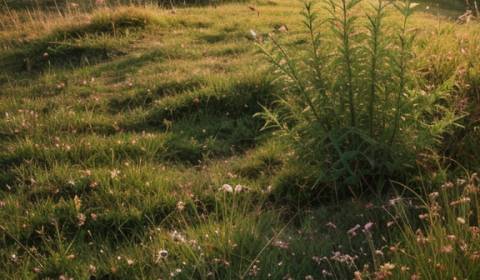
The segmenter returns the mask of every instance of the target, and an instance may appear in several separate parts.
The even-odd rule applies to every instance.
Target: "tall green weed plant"
[[[407,175],[409,169],[413,169],[418,154],[433,149],[441,136],[454,121],[455,117],[448,113],[448,109],[440,106],[446,91],[440,88],[429,95],[418,88],[411,61],[415,58],[412,49],[416,32],[410,30],[409,23],[414,5],[409,0],[392,2],[378,0],[372,4],[363,3],[359,0],[327,0],[324,6],[329,15],[324,19],[315,11],[313,2],[306,2],[302,13],[308,44],[303,54],[293,57],[275,36],[270,36],[269,43],[259,43],[260,48],[274,68],[281,89],[273,106],[258,114],[266,120],[265,128],[273,128],[291,144],[300,163],[314,170],[313,181],[316,187],[325,186],[340,196],[361,193],[367,188],[377,191],[392,179],[398,180]],[[386,18],[389,12],[400,14],[402,20],[395,25],[387,23]]]

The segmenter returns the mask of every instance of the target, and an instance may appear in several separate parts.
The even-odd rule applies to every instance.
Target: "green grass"
[[[99,279],[169,279],[225,279],[254,278],[261,279],[304,278],[310,275],[315,278],[351,279],[354,271],[363,269],[365,263],[375,270],[385,259],[373,259],[371,248],[380,249],[399,235],[392,229],[379,231],[389,219],[383,197],[360,196],[348,202],[311,193],[310,171],[295,161],[296,154],[270,130],[261,130],[264,121],[252,115],[271,105],[279,90],[273,82],[269,67],[250,38],[251,29],[264,36],[271,32],[293,52],[301,49],[305,39],[300,15],[301,3],[283,0],[212,6],[176,8],[175,13],[155,6],[139,7],[125,6],[73,11],[60,15],[56,12],[15,10],[4,11],[0,17],[0,268],[5,279],[55,279],[62,275],[82,280],[94,275]],[[419,29],[415,52],[415,72],[424,79],[418,86],[427,95],[451,79],[455,80],[446,101],[461,114],[470,113],[470,117],[460,120],[464,127],[445,137],[438,158],[454,157],[473,170],[478,164],[478,90],[480,78],[478,22],[458,25],[444,17],[440,18],[419,6],[411,25]],[[375,222],[373,237],[359,230],[355,237],[346,232],[357,224],[362,226],[371,221]],[[426,171],[436,172],[434,155],[421,162]],[[243,192],[231,193],[220,190],[224,184],[243,186]],[[289,28],[288,33],[275,30],[283,24]],[[159,258],[160,250],[168,250],[168,258]],[[356,255],[354,265],[348,265],[347,258]],[[254,5],[259,12],[250,10],[247,5]],[[399,20],[393,15],[389,22]]]

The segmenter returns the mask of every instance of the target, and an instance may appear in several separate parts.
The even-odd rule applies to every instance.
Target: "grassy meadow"
[[[469,19],[458,20],[466,7],[455,4],[395,1],[383,7],[384,16],[373,17],[378,0],[364,0],[347,11],[358,19],[336,18],[342,1],[320,1],[313,6],[310,17],[303,2],[287,0],[166,2],[146,1],[0,1],[0,279],[440,279],[480,279],[480,203],[477,196],[480,180],[476,173],[480,165],[480,22],[474,9]],[[321,45],[314,43],[313,59],[307,59],[313,32],[309,34],[309,23],[318,22]],[[337,93],[350,92],[353,99],[335,98]],[[371,99],[360,99],[360,95],[369,92]],[[324,97],[308,98],[321,92]]]

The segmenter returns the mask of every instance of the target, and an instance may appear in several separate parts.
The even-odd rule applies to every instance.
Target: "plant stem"
[[[381,21],[382,23],[384,5],[382,0],[378,0],[378,6],[375,7],[375,15],[371,17],[369,15],[370,27],[371,45],[370,47],[371,51],[370,74],[370,91],[368,111],[369,117],[369,124],[370,136],[373,137],[374,131],[374,121],[375,109],[374,107],[376,94],[376,90],[378,82],[377,71],[378,73],[378,61],[380,58],[380,51]]]
[[[356,119],[354,95],[353,84],[353,75],[351,55],[350,28],[348,9],[347,5],[346,0],[342,0],[343,20],[343,33],[344,55],[345,63],[347,74],[347,88],[349,100],[349,105],[351,121],[351,126],[356,128]]]
[[[393,144],[398,130],[401,116],[400,108],[401,110],[401,100],[405,90],[406,78],[406,69],[408,45],[407,30],[407,24],[409,16],[411,12],[410,5],[410,1],[408,0],[404,2],[403,15],[404,15],[400,38],[400,47],[399,70],[399,84],[396,101],[395,112],[394,126],[392,134],[389,143]]]

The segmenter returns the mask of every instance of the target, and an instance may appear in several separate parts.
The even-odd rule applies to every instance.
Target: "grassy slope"
[[[337,261],[317,262],[321,256],[331,256],[333,251],[359,255],[358,265],[369,261],[363,254],[369,246],[363,238],[347,239],[346,230],[356,224],[363,224],[377,216],[377,209],[364,210],[362,203],[349,203],[295,212],[295,195],[282,193],[284,185],[290,187],[302,181],[301,167],[285,167],[288,148],[276,143],[268,132],[259,132],[261,121],[251,116],[260,109],[259,104],[267,104],[275,90],[248,34],[251,28],[264,35],[284,23],[289,27],[289,32],[277,35],[301,47],[300,3],[278,0],[258,3],[258,15],[245,5],[233,4],[216,7],[178,9],[176,13],[157,9],[126,8],[98,11],[92,15],[75,13],[65,17],[37,15],[38,19],[33,23],[19,14],[14,25],[8,25],[4,14],[0,37],[2,61],[0,107],[0,203],[0,269],[8,278],[57,277],[62,274],[81,279],[91,275],[125,279],[134,277],[150,279],[154,276],[169,277],[172,273],[181,278],[237,278],[243,275],[277,279],[289,275],[300,279],[309,274],[319,276],[334,272],[337,279],[344,279],[354,268]],[[476,37],[460,40],[479,26],[455,26],[426,13],[415,16],[414,26],[421,27],[419,48],[420,66],[441,63],[451,63],[453,68],[479,53]],[[248,186],[248,192],[227,196],[217,189],[226,184]],[[444,62],[442,55],[462,48],[468,49],[464,57],[454,62]],[[275,202],[275,193],[290,200],[288,206]],[[168,259],[158,259],[158,251],[169,250]],[[331,221],[339,224],[336,231],[324,225]],[[453,73],[434,73],[443,79]],[[188,240],[171,234],[176,230]],[[352,209],[362,210],[353,215]],[[273,196],[268,190],[273,185]]]

